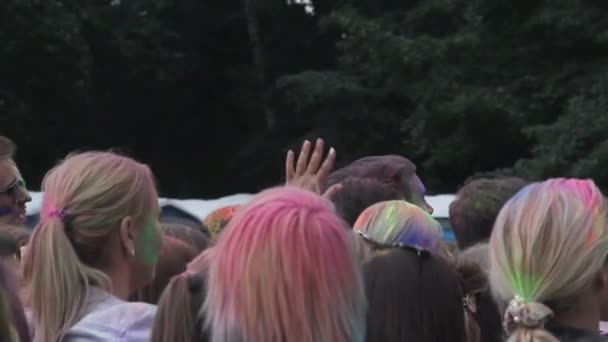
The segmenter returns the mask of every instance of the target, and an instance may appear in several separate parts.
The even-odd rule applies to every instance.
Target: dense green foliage
[[[302,5],[282,0],[85,0],[7,0],[0,2],[0,133],[11,136],[20,145],[19,161],[28,182],[36,184],[53,162],[74,149],[117,147],[151,164],[166,196],[214,196],[240,191],[254,191],[281,181],[284,152],[306,138],[322,136],[338,150],[340,163],[369,154],[401,153],[416,162],[431,192],[451,192],[468,177],[480,172],[520,174],[533,179],[562,175],[594,178],[604,189],[608,189],[608,120],[608,4],[595,0],[313,0],[314,15]]]

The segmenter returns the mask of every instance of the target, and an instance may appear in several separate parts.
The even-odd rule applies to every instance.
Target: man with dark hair
[[[351,177],[341,182],[341,190],[336,193],[332,199],[338,214],[352,227],[362,212],[369,207],[380,202],[392,200],[404,200],[404,195],[392,187],[377,180],[378,179],[368,178]]]
[[[0,136],[0,223],[23,225],[25,221],[26,209],[26,203],[32,200],[25,186],[25,183],[13,158],[15,153],[16,147],[14,143],[8,137]]]
[[[460,189],[455,200],[451,204],[449,210],[449,219],[457,241],[458,247],[462,250],[481,242],[487,241],[491,235],[494,223],[500,211],[506,202],[527,184],[525,180],[518,178],[510,177],[508,178],[484,179],[474,180],[466,184]]]
[[[416,173],[416,166],[410,161],[402,156],[392,155],[376,156],[365,157],[357,160],[345,167],[337,170],[330,175],[326,187],[328,188],[333,185],[341,183],[350,177],[362,178],[375,180],[385,185],[402,194],[404,199],[408,202],[418,206],[427,212],[432,213],[434,209],[425,201],[426,190],[422,182]]]

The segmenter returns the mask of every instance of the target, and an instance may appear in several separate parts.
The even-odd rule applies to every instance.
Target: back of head
[[[569,179],[554,179],[532,184],[522,190],[505,205],[498,216],[490,242],[490,279],[493,290],[505,302],[510,301],[504,322],[511,335],[508,341],[558,341],[542,327],[551,318],[552,312],[559,313],[568,312],[581,296],[588,291],[604,265],[608,252],[608,232],[606,228],[606,210],[603,196],[592,181]]]
[[[496,179],[478,179],[470,182],[460,189],[454,202],[450,205],[449,216],[450,222],[455,234],[458,246],[461,250],[474,245],[478,243],[487,241],[490,237],[495,220],[504,204],[514,195],[527,184],[523,179],[517,178],[498,178]]]
[[[207,248],[210,244],[210,238],[203,229],[203,227],[192,227],[184,224],[178,223],[165,223],[161,223],[161,228],[163,232],[166,236],[169,236],[182,241],[190,246],[195,250],[197,254],[201,252]]]
[[[203,331],[202,319],[198,314],[203,303],[206,291],[206,287],[204,277],[196,273],[185,272],[172,278],[159,300],[158,307],[151,338],[151,342],[201,342],[208,341],[207,335]]]
[[[369,306],[367,317],[367,342],[401,341],[406,342],[414,341],[437,342],[465,342],[464,319],[462,293],[457,274],[441,259],[427,253],[421,254],[405,249],[395,248],[378,252],[363,265],[364,277]]]
[[[91,152],[69,156],[46,175],[43,184],[44,193],[40,215],[41,219],[30,240],[24,260],[24,278],[29,286],[29,299],[36,325],[36,338],[41,341],[59,341],[71,326],[80,319],[84,302],[90,286],[96,286],[108,289],[111,285],[109,279],[103,271],[113,257],[108,246],[111,236],[122,235],[121,225],[127,220],[135,227],[155,227],[147,222],[157,222],[158,210],[157,194],[152,174],[148,167],[133,160],[113,153]],[[139,238],[153,233],[139,233],[143,228],[137,231],[137,241],[132,241],[134,248],[130,251],[123,251],[125,256],[120,256],[121,260],[140,260],[152,269],[156,261],[153,249],[157,243],[144,245]],[[131,279],[143,278],[143,274],[131,275]]]
[[[466,249],[460,253],[459,258],[464,261],[474,263],[478,265],[484,273],[488,274],[490,266],[489,263],[489,248],[487,243],[481,243],[470,247]]]
[[[360,272],[353,248],[351,235],[344,223],[333,211],[330,204],[319,196],[307,191],[289,187],[268,190],[262,193],[236,214],[218,240],[209,268],[208,292],[204,311],[213,340],[284,341],[293,338],[303,342],[324,341],[362,341],[364,337],[364,324],[365,302]]]
[[[403,199],[403,195],[397,190],[392,187],[373,178],[349,177],[343,181],[341,190],[336,193],[332,199],[334,203],[337,213],[352,227],[361,213],[370,206],[377,203],[385,201]]]
[[[203,223],[208,230],[211,236],[211,240],[216,240],[220,234],[228,224],[232,218],[235,214],[241,207],[240,205],[232,205],[230,206],[222,207],[211,212],[205,219]]]
[[[386,201],[374,205],[366,209],[359,217],[354,226],[354,231],[362,235],[362,239],[357,239],[357,246],[360,257],[364,259],[369,255],[369,248],[365,240],[370,239],[375,242],[383,244],[395,244],[400,243],[410,245],[415,245],[431,251],[439,253],[443,248],[442,239],[442,229],[441,225],[423,210],[412,204],[402,201]]]
[[[416,166],[410,161],[402,156],[394,155],[387,155],[385,156],[370,156],[359,159],[344,167],[333,172],[329,177],[327,183],[327,188],[335,184],[341,183],[350,177],[367,178],[375,179],[399,191],[405,191],[402,187],[403,182],[413,176],[416,171]]]

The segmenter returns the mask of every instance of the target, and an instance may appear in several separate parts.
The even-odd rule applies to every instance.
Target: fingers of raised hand
[[[328,154],[320,168],[317,173],[318,178],[323,182],[326,180],[332,170],[333,170],[336,158],[336,152],[334,148],[331,148]]]
[[[313,153],[307,168],[306,172],[311,175],[315,175],[319,169],[323,157],[324,149],[324,141],[321,139],[317,139]]]
[[[311,144],[307,139],[303,144],[299,155],[296,167],[295,174],[296,176],[300,176],[304,174],[307,170],[307,166],[310,154]]]
[[[290,183],[295,177],[296,172],[294,168],[294,162],[295,156],[293,151],[289,150],[286,157],[286,166],[285,164],[286,170],[286,183]]]

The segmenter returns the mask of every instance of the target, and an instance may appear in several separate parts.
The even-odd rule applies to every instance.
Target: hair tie
[[[505,313],[503,324],[506,331],[509,332],[520,326],[528,328],[543,328],[545,324],[553,315],[553,311],[544,304],[536,302],[527,302],[519,296],[517,296],[510,301]]]
[[[187,277],[187,282],[188,288],[190,292],[199,292],[203,284],[203,280],[202,277],[196,274],[193,274],[186,271],[182,275]]]
[[[48,213],[47,218],[58,218],[64,221],[67,216],[67,214],[65,211],[61,210],[53,210]]]

